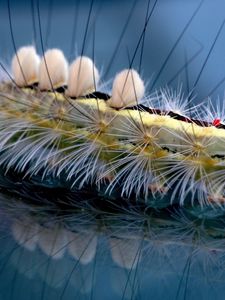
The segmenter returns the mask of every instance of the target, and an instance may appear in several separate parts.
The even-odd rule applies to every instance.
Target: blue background
[[[117,72],[129,66],[128,51],[131,58],[132,57],[144,26],[147,5],[147,1],[141,0],[137,2],[126,30],[107,76],[104,76],[111,58],[115,50],[116,46],[134,1],[106,1],[96,0],[94,3],[87,37],[84,49],[86,55],[93,56],[93,39],[96,65],[103,71],[103,81],[114,77]],[[183,84],[183,88],[187,93],[187,85],[191,90],[225,15],[225,2],[221,0],[206,0],[175,49],[159,78],[156,84],[157,89],[169,83],[176,89],[179,84]],[[197,0],[159,0],[156,6],[147,28],[144,45],[143,62],[141,68],[141,73],[146,83],[150,82],[148,92],[150,92],[150,87],[167,56],[189,19],[199,3]],[[70,62],[81,51],[88,13],[90,6],[90,1],[76,1],[68,0],[62,1],[48,0],[39,2],[42,33],[45,49],[55,47],[62,49]],[[13,31],[16,47],[29,44],[35,43],[41,55],[40,39],[37,12],[37,1],[34,0],[36,38],[32,21],[31,6],[31,0],[15,1],[10,0],[10,5]],[[195,91],[197,101],[202,101],[225,75],[225,29],[223,29],[204,69]],[[8,65],[14,52],[9,26],[9,17],[6,0],[0,0],[0,56],[3,62]],[[198,52],[202,46],[202,50],[199,54],[183,72],[171,82],[174,76],[185,63]],[[213,98],[217,100],[217,95],[223,98],[224,88],[224,82],[213,94]],[[138,69],[140,58],[140,48],[134,62],[133,66]],[[72,37],[74,32],[75,45],[72,45]],[[154,1],[150,1],[151,7]]]

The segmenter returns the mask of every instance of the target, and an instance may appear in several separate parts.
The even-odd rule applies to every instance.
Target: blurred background
[[[207,245],[194,245],[192,232],[188,226],[190,222],[181,214],[172,221],[179,219],[180,224],[173,224],[170,232],[165,224],[163,232],[159,233],[158,228],[152,233],[148,227],[141,226],[147,223],[144,215],[138,214],[135,208],[131,209],[129,218],[126,210],[119,216],[111,214],[100,218],[94,209],[90,215],[81,209],[79,214],[66,215],[67,219],[57,215],[58,211],[53,206],[54,218],[50,218],[52,210],[41,211],[43,219],[39,219],[40,212],[32,202],[25,205],[19,196],[12,199],[0,194],[0,217],[1,221],[0,256],[0,299],[6,300],[45,299],[122,299],[207,299],[222,299],[224,292],[224,239],[211,239]],[[223,101],[225,82],[225,25],[225,0],[205,0],[197,12],[200,0],[117,0],[111,1],[91,0],[0,0],[0,60],[8,69],[16,48],[33,43],[41,56],[46,49],[56,47],[62,49],[70,63],[78,55],[82,53],[93,58],[102,72],[103,82],[112,79],[121,69],[129,67],[131,60],[133,67],[140,71],[147,85],[147,94],[167,85],[176,89],[181,84],[186,95],[194,88],[195,101],[200,102],[210,95],[215,103],[219,97]],[[72,249],[66,243],[64,237],[72,233],[74,236]],[[177,242],[184,233],[188,233],[186,243]],[[41,232],[37,234],[35,225],[42,227]],[[5,209],[5,203],[13,203],[12,207]],[[143,239],[147,232],[152,239]],[[144,23],[151,16],[146,27]],[[61,231],[62,226],[68,233]],[[126,225],[121,220],[127,220]]]
[[[223,97],[225,79],[225,28],[220,28],[222,24],[225,17],[225,2],[221,0],[205,0],[195,16],[190,20],[199,4],[200,0],[149,0],[137,0],[109,1],[97,0],[93,1],[87,0],[24,0],[20,1],[12,0],[0,0],[0,57],[5,64],[10,65],[11,58],[15,51],[12,40],[12,33],[14,38],[16,48],[29,44],[35,44],[41,55],[42,51],[40,35],[40,23],[44,49],[55,47],[62,49],[70,62],[77,55],[83,53],[94,58],[98,67],[102,70],[103,80],[112,79],[118,71],[129,66],[129,62],[133,57],[139,40],[143,32],[147,16],[151,14],[144,36],[140,43],[132,66],[139,70],[148,85],[148,92],[166,85],[176,88],[181,83],[185,92],[190,91],[195,86],[196,101],[200,101],[210,94],[215,98],[219,95]],[[87,29],[87,23],[89,11],[90,13],[90,21]],[[10,32],[10,24],[9,15],[11,18],[12,32]],[[214,42],[219,29],[221,29],[220,34]],[[87,34],[84,42],[86,27]],[[206,66],[202,69],[204,62]]]

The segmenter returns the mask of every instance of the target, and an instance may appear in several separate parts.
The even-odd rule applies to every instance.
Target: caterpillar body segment
[[[71,183],[71,188],[75,186],[81,188],[88,182],[101,188],[102,183],[106,184],[106,191],[109,195],[119,187],[120,196],[128,198],[132,195],[146,199],[152,194],[163,195],[169,192],[171,203],[177,196],[181,205],[188,197],[192,203],[197,199],[201,204],[215,202],[221,204],[224,200],[224,184],[225,128],[220,118],[201,120],[197,108],[187,109],[188,100],[183,97],[181,90],[176,93],[166,90],[159,91],[153,99],[143,99],[145,88],[143,81],[135,70],[127,69],[117,75],[113,84],[112,96],[97,91],[99,83],[99,73],[92,60],[86,57],[78,57],[68,69],[68,64],[62,52],[57,49],[48,50],[39,62],[34,48],[26,47],[19,50],[13,59],[12,68],[14,82],[1,82],[0,91],[0,148],[1,152],[0,163],[7,170],[12,168],[29,176],[42,174],[42,181],[46,180],[46,176],[52,176],[56,178],[64,178]],[[26,53],[29,63],[39,64],[38,72],[29,71],[24,57]],[[32,79],[35,85],[30,86]],[[34,72],[38,78],[34,80]]]

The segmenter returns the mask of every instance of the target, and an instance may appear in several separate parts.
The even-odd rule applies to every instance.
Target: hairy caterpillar
[[[14,85],[3,83],[1,89],[2,112],[1,163],[7,170],[12,168],[29,176],[42,174],[42,182],[49,176],[56,178],[65,177],[65,181],[70,181],[71,187],[76,186],[80,188],[87,184],[101,185],[101,181],[109,181],[106,189],[110,194],[118,184],[121,191],[120,196],[130,197],[132,193],[137,197],[141,196],[146,200],[150,191],[155,192],[165,192],[172,186],[174,190],[170,201],[179,196],[181,206],[189,193],[193,204],[197,193],[198,201],[202,204],[212,201],[223,203],[225,169],[223,160],[225,136],[224,125],[218,117],[211,121],[198,119],[198,112],[187,108],[188,101],[184,99],[181,107],[176,103],[178,95],[173,99],[169,91],[163,91],[154,98],[144,99],[145,105],[139,103],[144,94],[144,85],[137,72],[131,69],[125,70],[118,74],[113,83],[112,96],[97,92],[99,73],[90,58],[80,57],[73,62],[68,73],[66,61],[62,53],[56,49],[46,51],[39,65],[39,59],[33,47],[25,47],[20,49],[14,57],[12,62]],[[38,88],[34,87],[33,83],[38,83]],[[161,109],[155,103],[160,103]],[[175,111],[169,108],[175,106]]]
[[[224,224],[224,112],[222,108],[215,109],[209,100],[206,105],[192,107],[190,101],[193,91],[185,97],[181,89],[176,92],[169,88],[161,89],[147,96],[149,90],[133,67],[133,58],[128,53],[128,68],[116,76],[110,92],[100,81],[94,54],[86,58],[81,50],[81,58],[71,63],[68,72],[68,64],[60,49],[49,50],[43,45],[38,52],[41,57],[41,63],[34,47],[22,48],[16,51],[12,65],[12,74],[2,65],[6,80],[1,82],[0,135],[1,154],[0,159],[1,169],[0,180],[1,190],[2,240],[3,250],[0,268],[0,276],[6,276],[8,284],[3,291],[3,299],[34,297],[33,284],[37,280],[37,299],[74,299],[81,298],[101,299],[105,298],[136,299],[149,298],[160,299],[166,295],[168,299],[206,298],[220,298],[223,292]],[[33,283],[25,290],[20,285],[28,281]],[[37,17],[36,24],[39,30],[43,28]],[[111,283],[112,289],[110,296],[106,290]],[[183,70],[187,71],[189,64],[186,60]],[[151,16],[147,8],[146,20]],[[104,282],[105,274],[111,274]],[[198,293],[196,287],[199,283],[200,287]],[[158,287],[163,280],[162,288]]]

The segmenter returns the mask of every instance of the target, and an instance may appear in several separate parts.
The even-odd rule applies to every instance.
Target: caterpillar
[[[213,120],[205,107],[206,120],[198,119],[198,113],[195,109],[186,107],[188,101],[176,95],[174,100],[169,90],[163,90],[154,97],[144,98],[144,83],[136,71],[132,69],[124,70],[117,75],[114,81],[111,96],[97,91],[99,72],[90,58],[81,56],[71,64],[69,70],[63,53],[59,49],[48,50],[40,60],[33,47],[22,47],[15,55],[12,62],[13,83],[2,83],[1,90],[1,125],[1,164],[7,170],[12,168],[29,176],[42,175],[42,182],[49,176],[55,178],[65,177],[72,187],[82,188],[87,183],[101,186],[101,182],[106,183],[106,192],[112,193],[117,185],[121,191],[120,195],[128,198],[133,194],[146,200],[150,193],[166,193],[173,187],[171,202],[178,197],[182,206],[188,196],[192,204],[197,198],[201,205],[212,202],[220,204],[224,202],[224,150],[225,134],[223,121],[218,116]],[[160,102],[160,108],[154,104]],[[181,108],[178,101],[183,102]]]
[[[161,66],[158,74],[148,83],[145,76],[141,76],[141,69],[151,69],[150,63],[142,61],[146,37],[147,26],[158,7],[160,1],[147,1],[141,20],[144,24],[132,57],[127,49],[126,65],[108,85],[106,73],[114,67],[114,52],[105,73],[97,68],[105,63],[101,60],[97,63],[95,49],[97,40],[95,30],[97,16],[90,24],[95,2],[91,0],[80,55],[74,55],[74,45],[69,56],[62,42],[60,47],[49,46],[51,6],[45,39],[39,1],[31,1],[31,17],[34,41],[26,46],[17,44],[12,1],[7,0],[7,15],[14,54],[10,63],[10,70],[1,59],[0,66],[3,72],[0,88],[0,210],[1,217],[0,296],[4,299],[85,299],[163,299],[206,299],[220,299],[224,291],[224,148],[225,134],[224,107],[205,97],[203,105],[194,104],[195,89],[223,30],[224,20],[218,28],[192,88],[190,82],[189,66],[203,50],[202,44],[190,59],[185,54],[185,63],[165,86],[156,84],[179,42],[203,7],[204,1],[199,2]],[[175,91],[170,84],[183,70],[187,79],[187,94],[181,84]],[[118,50],[137,2],[134,1],[118,42]],[[91,35],[89,31],[93,25],[93,47],[91,55],[84,54]],[[134,62],[141,48],[140,60],[136,66]],[[209,94],[214,92],[223,81],[222,79]],[[75,17],[74,28],[80,23]],[[40,46],[37,42],[38,32],[40,36]],[[121,16],[118,8],[115,17]],[[59,41],[63,34],[58,33]]]

